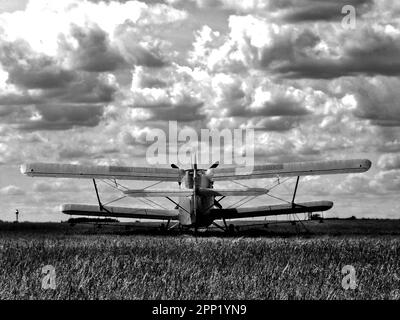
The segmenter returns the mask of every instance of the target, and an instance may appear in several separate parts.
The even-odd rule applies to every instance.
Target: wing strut
[[[189,215],[190,213],[187,209],[183,207],[178,203],[170,198],[171,197],[166,196],[168,197],[164,197],[176,205],[176,209],[180,208],[187,212]]]
[[[100,197],[98,191],[97,185],[95,179],[92,179],[94,184],[94,186],[96,193],[97,198],[99,205],[100,212],[101,211],[106,211],[106,212],[111,214],[111,212],[105,208],[101,202]]]
[[[293,208],[294,208],[296,204],[294,202],[298,186],[300,176],[297,176],[296,184],[295,187],[293,196],[292,201],[291,203]]]

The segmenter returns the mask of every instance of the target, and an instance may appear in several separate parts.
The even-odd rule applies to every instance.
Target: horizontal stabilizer
[[[126,218],[149,219],[155,219],[159,220],[165,219],[178,220],[178,210],[147,209],[143,208],[131,208],[123,207],[105,206],[105,209],[100,209],[98,205],[72,204],[65,204],[61,206],[61,212],[65,214],[71,215],[88,216],[94,216]]]
[[[132,189],[128,190],[124,190],[123,193],[128,196],[133,197],[181,197],[190,196],[193,194],[193,190],[187,189],[176,190],[160,189]]]
[[[124,190],[123,193],[128,196],[133,197],[185,197],[193,195],[193,189],[180,189],[176,190],[160,189],[131,189],[129,190]],[[268,189],[262,188],[252,188],[230,189],[199,188],[197,192],[198,195],[207,196],[257,196],[269,193],[268,192]]]
[[[329,201],[316,201],[312,202],[308,202],[293,204],[285,204],[265,206],[258,207],[244,208],[210,209],[210,216],[215,219],[221,219],[223,218],[228,219],[245,218],[249,217],[268,216],[301,213],[315,212],[319,212],[328,210],[333,207],[333,202]]]
[[[264,194],[268,194],[269,190],[264,188],[248,188],[234,189],[204,188],[200,188],[198,192],[199,195],[212,196],[259,196]]]

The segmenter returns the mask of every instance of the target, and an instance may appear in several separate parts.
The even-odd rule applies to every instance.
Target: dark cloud
[[[2,121],[14,124],[24,130],[63,130],[78,126],[92,127],[97,125],[103,116],[105,104],[113,101],[116,89],[115,85],[110,82],[107,77],[95,72],[90,72],[74,70],[67,70],[60,67],[58,61],[54,58],[33,52],[29,45],[24,41],[19,40],[12,42],[4,42],[0,45],[4,50],[0,52],[0,63],[9,74],[8,81],[16,86],[20,91],[13,93],[5,93],[0,95],[0,114]],[[33,96],[28,89],[38,89]]]
[[[139,35],[137,30],[135,30],[135,25],[131,26],[132,22],[126,22],[125,24],[120,26],[120,32],[119,30],[118,40],[121,46],[121,50],[123,55],[128,63],[132,66],[137,65],[156,68],[160,68],[165,66],[169,64],[164,58],[162,53],[160,49],[156,47],[152,47],[153,44],[143,44],[143,35]]]
[[[299,102],[289,98],[279,97],[273,101],[269,101],[264,103],[261,107],[255,108],[241,108],[231,109],[228,113],[229,116],[249,116],[247,117],[259,116],[270,117],[281,116],[285,117],[290,116],[303,116],[311,113],[304,107]]]
[[[29,131],[38,130],[66,130],[78,126],[93,127],[99,124],[104,112],[104,106],[100,105],[99,106],[85,105],[42,105],[36,106],[36,110],[41,118],[26,120],[22,123],[18,125],[20,129]]]
[[[111,102],[117,89],[114,85],[108,83],[107,79],[92,73],[80,73],[76,72],[76,81],[71,82],[68,87],[47,90],[42,94],[41,98],[47,101],[51,99],[62,102],[89,104],[106,103]]]
[[[285,0],[271,2],[276,9],[286,9],[282,15],[282,19],[286,21],[295,23],[313,21],[330,21],[334,20],[339,21],[343,18],[342,9],[345,5],[350,5],[355,7],[358,18],[371,9],[373,2],[372,0],[338,0],[334,1],[314,0],[301,0],[299,1]]]
[[[74,80],[74,74],[72,71],[63,69],[54,58],[41,54],[33,52],[31,48],[27,42],[23,40],[17,40],[13,42],[2,42],[0,45],[0,62],[5,70],[9,73],[8,81],[16,86],[28,89],[46,89],[51,88],[64,87]]]
[[[335,20],[339,21],[343,18],[342,9],[344,5],[351,5],[355,7],[359,17],[369,11],[373,5],[373,0],[338,0],[334,1],[318,0],[267,0],[255,1],[244,3],[240,1],[218,0],[192,0],[199,8],[216,8],[220,10],[222,8],[226,10],[238,13],[255,13],[259,15],[272,13],[283,21],[292,23],[322,21],[330,21]],[[186,4],[187,1],[177,1],[181,6]]]
[[[90,160],[99,159],[103,159],[107,155],[111,154],[120,153],[119,149],[113,146],[101,145],[93,145],[92,141],[88,141],[84,139],[79,139],[76,143],[72,143],[67,145],[62,146],[58,151],[58,160],[62,161],[69,160],[83,159],[85,160],[92,159]]]
[[[320,156],[321,152],[313,147],[307,146],[296,146],[291,139],[286,139],[280,143],[273,143],[272,145],[268,145],[259,144],[255,145],[254,155],[255,155],[256,162],[264,163],[269,162],[281,163],[284,162],[305,161],[316,160]]]
[[[290,130],[296,127],[300,124],[302,120],[300,117],[292,116],[287,116],[283,117],[276,117],[272,118],[268,117],[260,118],[254,118],[256,119],[255,124],[255,129],[266,131],[277,131],[282,132]]]
[[[133,65],[138,65],[158,68],[166,66],[166,62],[161,58],[159,53],[151,51],[136,44],[132,43],[130,44],[126,44],[126,49],[129,55],[128,55],[127,59],[131,61]]]
[[[282,65],[276,68],[275,71],[288,78],[304,78],[327,79],[331,79],[346,76],[352,76],[362,74],[371,76],[375,75],[379,75],[395,76],[400,75],[400,56],[393,56],[393,59],[379,58],[379,56],[372,56],[367,59],[362,59],[358,57],[347,56],[338,60],[330,59],[307,59],[303,61],[289,62]],[[394,55],[397,52],[393,52]]]
[[[135,71],[133,74],[135,79],[132,79],[132,86],[133,84],[138,88],[163,88],[167,86],[167,82],[161,79],[162,76],[159,74],[154,74],[153,70],[147,70],[143,71],[142,67],[137,67],[135,69],[139,69],[138,73],[137,71],[137,77]]]
[[[294,37],[294,34],[288,33],[278,36],[274,34],[274,41],[273,45],[268,45],[261,49],[261,57],[258,62],[258,67],[263,68],[269,68],[274,69],[286,64],[291,64],[299,59],[304,59],[308,57],[307,52],[318,44],[321,40],[319,36],[309,29],[306,29]]]
[[[36,103],[38,100],[37,98],[33,97],[27,92],[16,94],[18,93],[8,93],[0,95],[0,106],[4,106],[23,105],[27,105]]]
[[[347,87],[350,92],[354,92],[357,104],[354,114],[357,117],[370,120],[372,124],[380,126],[400,126],[400,94],[399,90],[400,86],[400,80],[396,78],[380,77],[376,77],[369,80],[358,78],[353,81],[351,86]]]
[[[84,28],[76,26],[71,26],[71,35],[78,41],[78,47],[75,49],[68,45],[65,40],[61,37],[61,47],[63,51],[71,52],[69,58],[74,69],[84,70],[91,72],[98,72],[113,71],[119,68],[126,67],[126,62],[118,50],[112,46],[107,33],[106,33],[96,25]]]
[[[149,111],[151,115],[149,120],[162,120],[167,121],[172,120],[184,122],[188,122],[192,121],[201,120],[205,118],[205,116],[202,112],[202,108],[205,102],[200,101],[195,98],[185,95],[177,101],[172,101],[168,98],[157,101],[158,100],[149,100],[141,98],[136,100],[133,105],[134,108],[145,109]]]
[[[205,116],[201,111],[204,102],[196,102],[189,104],[182,102],[183,103],[171,104],[165,105],[160,107],[152,108],[151,112],[152,114],[152,119],[163,120],[168,121],[172,120],[184,122],[197,121],[205,118]]]
[[[121,139],[124,144],[131,146],[139,147],[140,146],[146,146],[154,142],[152,141],[147,141],[146,138],[148,133],[147,131],[143,131],[137,134],[133,134],[129,132],[125,132],[121,135]]]
[[[283,61],[273,70],[290,78],[306,78],[329,79],[345,76],[351,76],[361,74],[370,75],[379,75],[396,76],[400,74],[400,43],[398,37],[386,33],[381,29],[380,31],[371,27],[364,27],[364,28],[353,32],[348,39],[337,39],[342,42],[340,49],[340,57],[331,58],[325,57],[326,58],[313,57],[304,55],[291,58]],[[318,43],[314,40],[314,44]]]

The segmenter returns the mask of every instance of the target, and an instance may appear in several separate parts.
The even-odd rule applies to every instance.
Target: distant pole
[[[17,208],[15,213],[16,215],[16,223],[18,223],[18,218],[19,212]]]

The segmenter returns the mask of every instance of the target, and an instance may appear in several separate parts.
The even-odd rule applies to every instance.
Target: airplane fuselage
[[[203,195],[199,194],[199,188],[206,188],[213,189],[213,182],[210,175],[206,174],[206,170],[196,170],[196,176],[193,178],[194,170],[190,170],[186,170],[181,182],[181,187],[194,190],[193,195],[186,197],[180,197],[178,209],[179,211],[179,221],[182,226],[193,227],[206,227],[210,225],[214,219],[210,216],[210,210],[214,207],[215,199],[215,195]]]

